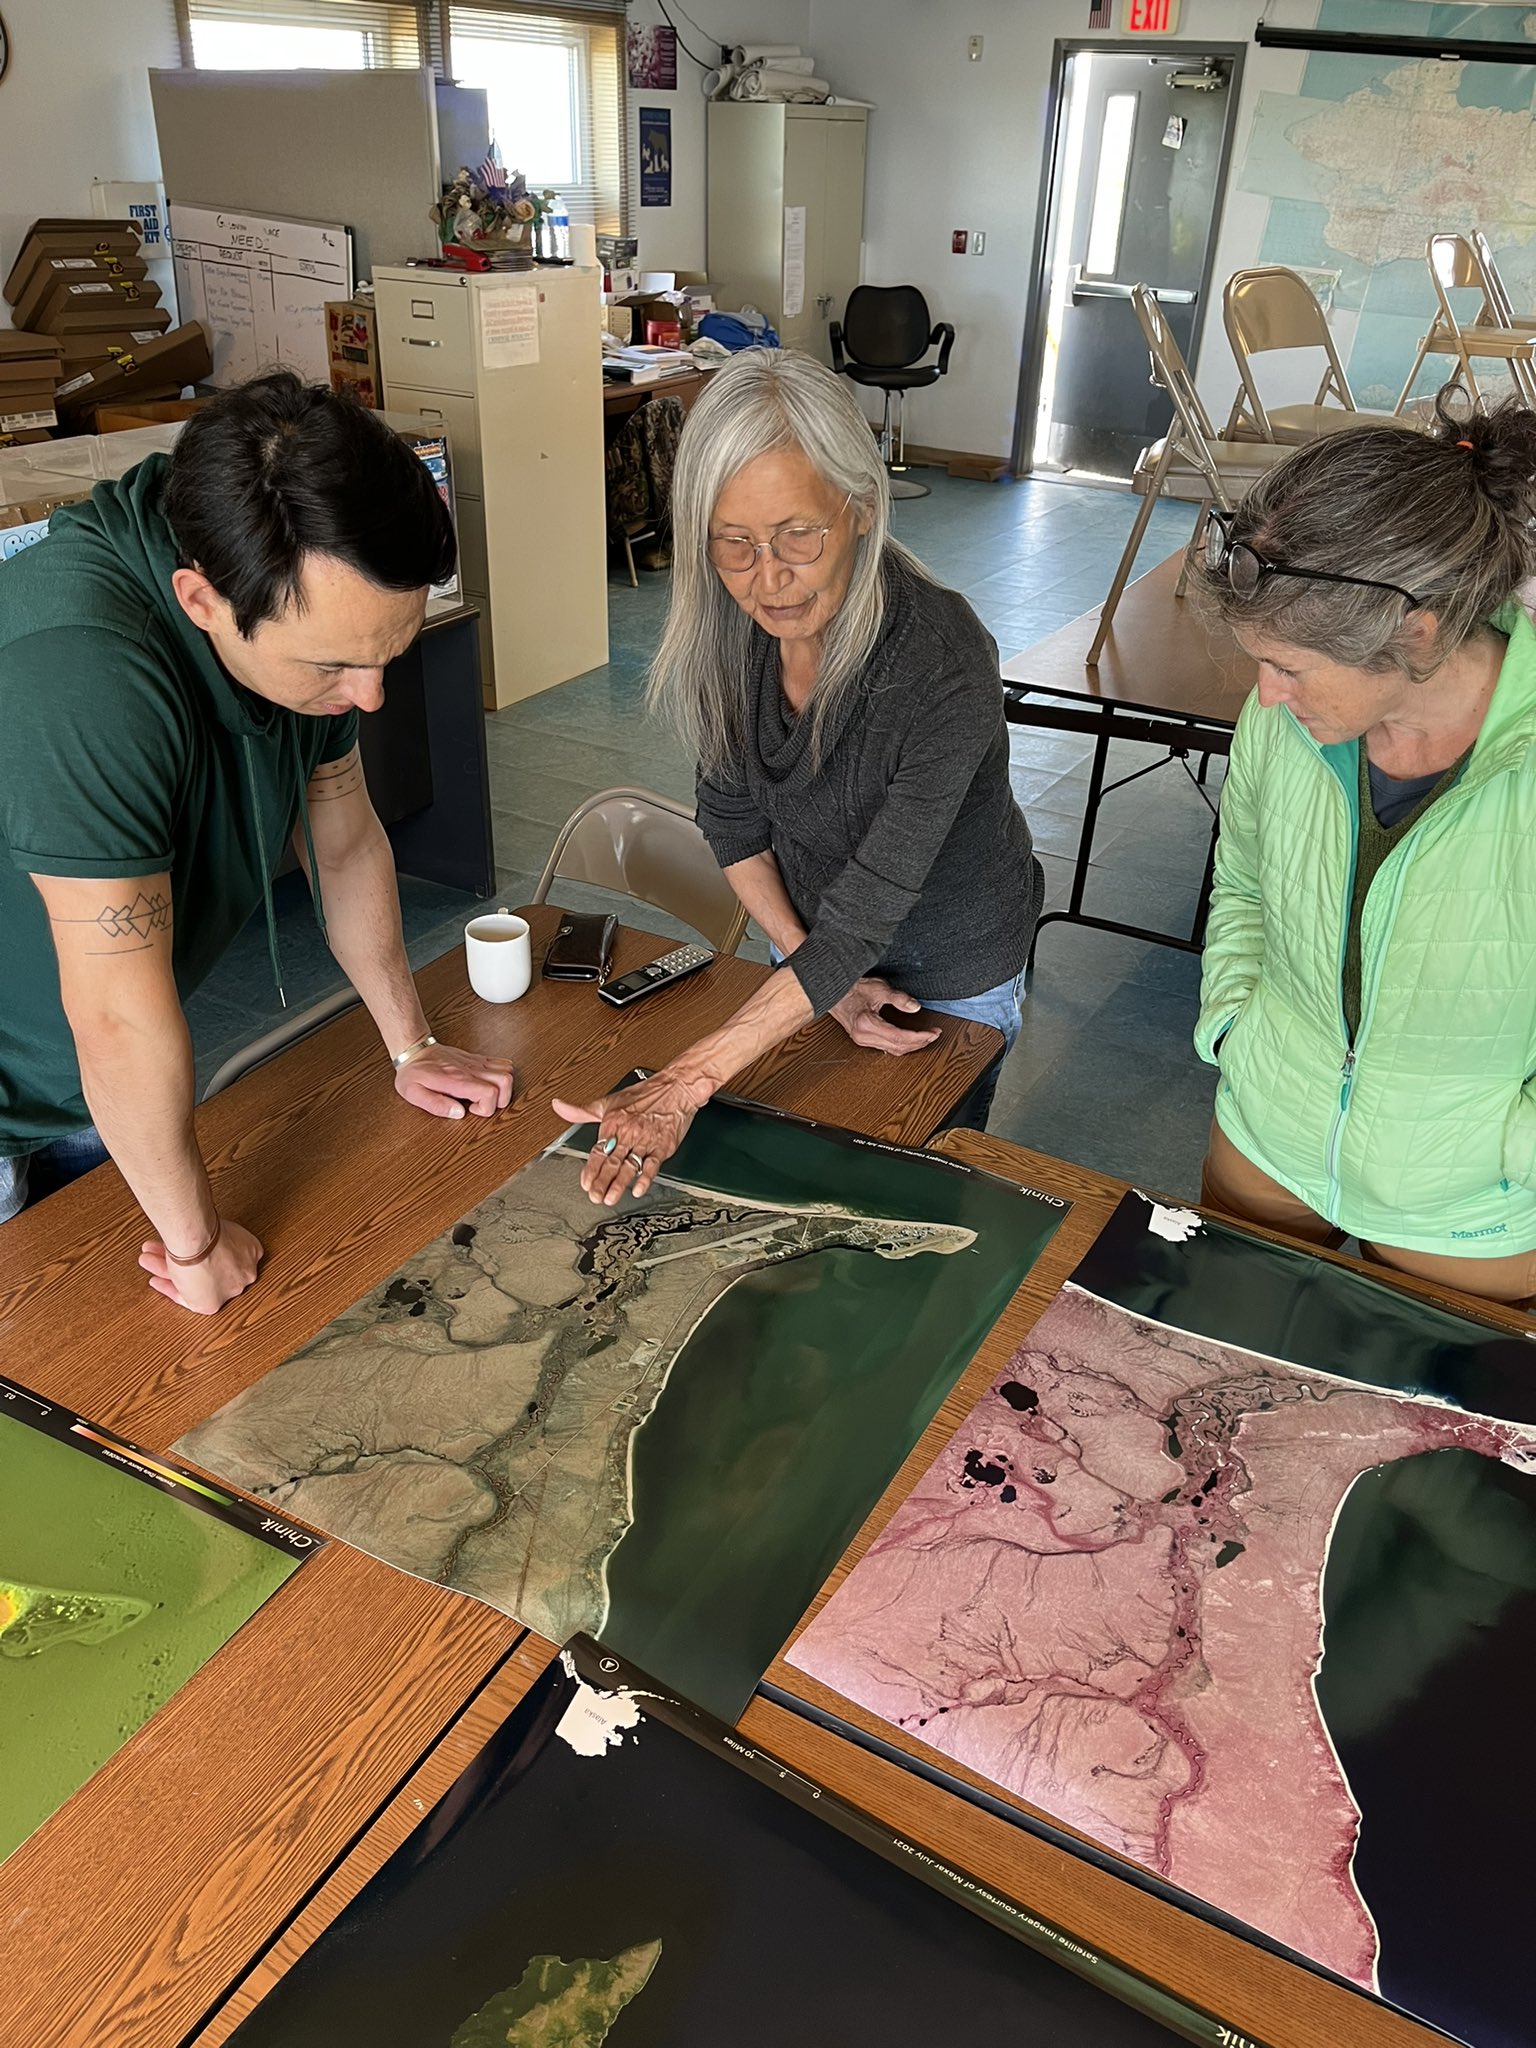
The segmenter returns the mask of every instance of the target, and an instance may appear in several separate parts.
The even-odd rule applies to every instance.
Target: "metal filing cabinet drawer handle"
[[[404,337],[408,345],[432,348],[442,346],[441,340],[436,338]]]

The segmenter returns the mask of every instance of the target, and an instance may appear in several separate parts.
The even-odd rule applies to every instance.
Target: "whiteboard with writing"
[[[213,336],[213,370],[208,382],[219,388],[235,385],[268,368],[286,366],[310,381],[329,382],[324,306],[327,300],[348,298],[353,288],[351,236],[345,227],[171,203],[168,212],[180,319],[206,321]]]

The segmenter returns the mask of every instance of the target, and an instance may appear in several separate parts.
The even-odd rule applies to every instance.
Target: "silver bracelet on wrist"
[[[392,1066],[397,1071],[404,1067],[416,1054],[439,1043],[434,1035],[429,1031],[401,1051],[391,1055]]]

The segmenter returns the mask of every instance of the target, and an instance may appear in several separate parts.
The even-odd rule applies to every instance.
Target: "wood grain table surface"
[[[335,1542],[309,1561],[67,1805],[0,1867],[0,2044],[25,2048],[175,2048],[196,2028],[451,1727],[521,1637],[517,1624],[462,1595],[414,1580]],[[197,1124],[220,1208],[255,1230],[267,1249],[259,1284],[213,1319],[193,1317],[150,1291],[134,1261],[146,1226],[115,1168],[108,1164],[0,1229],[0,1359],[8,1376],[157,1451],[251,1384],[547,1146],[561,1129],[550,1095],[588,1099],[636,1067],[656,1067],[725,1018],[763,981],[766,967],[730,958],[623,1013],[601,1003],[592,984],[536,983],[520,1003],[490,1007],[471,994],[457,948],[417,977],[427,1013],[440,1040],[511,1057],[518,1071],[514,1105],[494,1119],[434,1120],[401,1102],[372,1024],[360,1009],[340,1019],[202,1107]],[[985,1027],[942,1018],[938,1043],[898,1059],[855,1048],[831,1020],[811,1027],[738,1079],[735,1092],[895,1142],[921,1143],[996,1054],[999,1035]],[[671,942],[626,928],[614,955],[619,972],[667,950]],[[530,911],[536,964],[560,914],[544,906]]]
[[[761,1695],[750,1704],[739,1726],[752,1742],[1055,1925],[1199,2005],[1266,2048],[1411,2048],[1444,2038],[1369,2000],[1193,1916],[877,1755]],[[1125,1191],[1124,1182],[967,1131],[937,1138],[938,1150],[1073,1204],[1058,1232],[804,1618],[820,1610],[1084,1256]],[[526,1634],[390,1803],[186,2046],[216,2048],[369,1879],[464,1768],[553,1656],[552,1645]],[[996,1795],[991,1787],[827,1691],[780,1659],[768,1673],[768,1682]],[[1415,1282],[1409,1290],[1453,1307],[1468,1306],[1459,1298]],[[1524,1331],[1527,1319],[1477,1304],[1482,1315]],[[1329,1255],[1380,1280],[1381,1270]]]
[[[1225,627],[1207,624],[1191,600],[1173,595],[1185,558],[1181,550],[1127,586],[1096,668],[1087,668],[1085,657],[1099,625],[1099,605],[1009,661],[1001,668],[1005,684],[1124,708],[1233,724],[1257,680],[1257,665],[1240,650]]]

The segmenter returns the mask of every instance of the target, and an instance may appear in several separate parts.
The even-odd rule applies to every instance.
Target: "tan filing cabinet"
[[[727,310],[753,304],[768,317],[787,347],[804,350],[829,363],[828,323],[841,319],[848,294],[861,281],[867,110],[850,106],[718,101],[708,106],[708,272],[716,303]],[[804,209],[804,279],[799,310],[787,310],[785,294],[785,209]]]
[[[464,595],[482,611],[481,651],[487,708],[501,708],[607,662],[607,568],[600,328],[600,272],[573,268],[475,275],[377,265],[374,272],[385,405],[390,413],[418,417],[433,430],[446,429],[452,459]],[[505,335],[509,291],[537,312]]]

